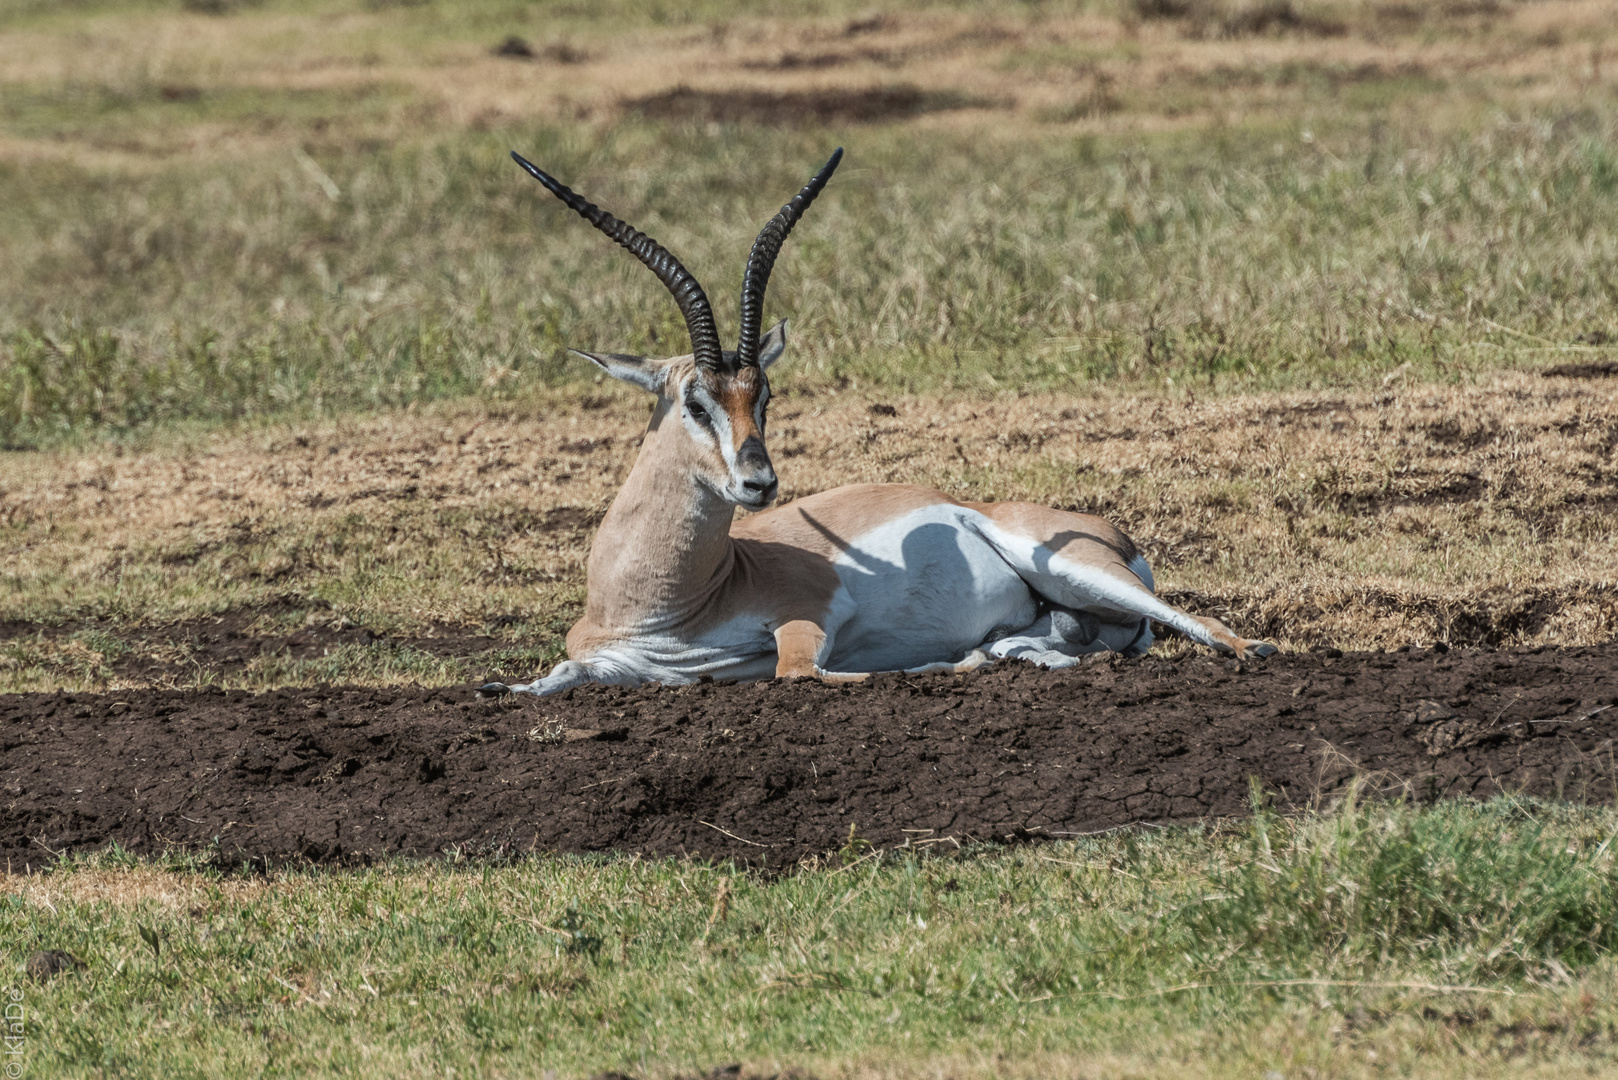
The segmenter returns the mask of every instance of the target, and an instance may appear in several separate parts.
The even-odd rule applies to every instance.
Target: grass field
[[[757,227],[838,143],[850,157],[781,264],[772,309],[798,326],[791,383],[988,394],[1111,383],[1175,391],[1374,383],[1394,371],[1440,380],[1610,350],[1617,233],[1613,93],[1602,58],[1618,37],[1605,2],[1492,3],[1431,12],[1354,3],[900,7],[885,15],[816,5],[797,17],[760,18],[722,7],[676,15],[657,3],[567,9],[515,4],[235,5],[5,5],[1,83],[0,438],[23,447],[85,430],[142,433],[158,420],[320,413],[462,395],[522,401],[583,379],[562,346],[679,351],[679,320],[653,280],[558,207],[505,157],[516,147],[661,238],[707,278],[723,320],[732,314],[741,258]],[[510,34],[528,36],[531,60],[490,54]],[[1142,18],[1140,13],[1184,8],[1188,18]]]
[[[1263,812],[1248,826],[1138,833],[921,859],[848,850],[819,867],[770,880],[717,866],[619,859],[388,866],[338,875],[291,872],[250,880],[102,856],[35,878],[6,878],[0,918],[8,941],[42,941],[71,952],[86,967],[27,990],[33,1075],[584,1076],[610,1067],[639,1075],[699,1075],[737,1061],[760,1077],[787,1068],[822,1077],[1448,1077],[1613,1075],[1618,1015],[1614,1010],[1615,814],[1501,802],[1417,811],[1387,805],[1283,820]]]
[[[770,438],[788,499],[854,480],[924,481],[965,499],[1024,498],[1107,514],[1141,542],[1167,595],[1290,648],[1593,643],[1618,634],[1618,379],[1544,376],[1556,364],[1598,375],[1618,359],[1618,18],[1607,0],[1404,5],[1354,0],[1114,0],[989,5],[795,0],[760,16],[731,1],[553,3],[345,0],[0,1],[0,691],[472,681],[497,665],[548,665],[581,606],[590,534],[634,455],[646,404],[566,358],[564,347],[684,352],[678,313],[650,276],[551,200],[506,159],[516,148],[669,245],[698,273],[730,327],[743,256],[757,228],[838,144],[848,160],[781,256],[767,314],[793,319]],[[775,879],[682,861],[471,861],[222,877],[198,862],[79,857],[3,879],[4,962],[63,947],[88,965],[26,990],[31,1075],[585,1075],[606,1067],[659,1078],[727,1064],[848,1076],[1615,1076],[1613,813],[1509,802],[1326,809],[1316,815],[917,859],[860,848]],[[365,636],[314,657],[270,650],[225,668],[193,636],[222,620],[265,642],[310,628]]]

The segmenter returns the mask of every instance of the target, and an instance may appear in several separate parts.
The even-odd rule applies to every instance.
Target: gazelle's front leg
[[[812,678],[829,683],[845,683],[866,681],[876,672],[832,672],[821,667],[820,662],[829,652],[829,640],[824,628],[809,620],[797,620],[783,625],[775,631],[778,657],[776,677]],[[962,673],[992,663],[994,659],[980,650],[975,650],[960,662],[942,662],[904,670],[904,674]]]
[[[477,689],[479,697],[496,697],[511,693],[525,693],[540,696],[547,696],[593,682],[623,684],[612,673],[601,670],[587,661],[568,660],[560,663],[545,677],[526,684],[507,684],[496,682],[487,683]]]
[[[830,682],[852,682],[865,680],[867,674],[833,674],[822,669],[819,662],[829,652],[829,638],[824,628],[811,620],[795,620],[783,624],[774,631],[778,657],[775,674],[777,678],[812,678]]]
[[[819,625],[809,620],[795,620],[783,624],[774,631],[777,650],[777,662],[775,674],[777,678],[817,678],[822,674],[818,662],[827,643],[827,635]]]

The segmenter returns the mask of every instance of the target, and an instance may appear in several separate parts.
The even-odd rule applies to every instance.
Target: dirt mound
[[[469,690],[369,690],[0,696],[0,851],[16,871],[62,852],[117,844],[147,854],[173,846],[215,851],[222,861],[362,861],[394,855],[620,850],[733,858],[775,867],[861,839],[883,848],[1068,835],[1141,822],[1182,822],[1243,812],[1252,776],[1290,807],[1339,788],[1355,773],[1370,771],[1425,798],[1510,792],[1605,800],[1615,795],[1612,740],[1618,729],[1618,644],[1573,649],[1282,655],[1260,665],[1210,658],[1103,660],[1061,673],[1014,665],[969,676],[879,677],[860,687],[778,682],[736,686],[585,688],[555,698],[476,701]]]
[[[860,88],[789,91],[746,90],[704,91],[683,86],[625,103],[627,108],[649,118],[674,121],[771,125],[859,123],[906,119],[932,112],[978,107],[991,107],[994,102],[953,91],[933,91],[909,84]]]

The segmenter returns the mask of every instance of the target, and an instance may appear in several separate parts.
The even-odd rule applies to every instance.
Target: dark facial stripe
[[[713,431],[713,424],[707,406],[688,396],[685,403],[686,410],[696,422],[706,430]]]

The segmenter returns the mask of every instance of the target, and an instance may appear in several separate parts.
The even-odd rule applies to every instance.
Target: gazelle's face
[[[711,305],[696,278],[655,240],[603,210],[515,152],[514,160],[562,202],[640,260],[669,290],[684,317],[692,349],[690,356],[663,361],[617,354],[582,354],[614,377],[643,387],[661,397],[640,460],[650,453],[673,456],[673,464],[686,467],[689,476],[732,504],[761,510],[775,499],[779,487],[765,447],[764,428],[770,390],[765,372],[785,349],[785,320],[760,336],[766,287],[776,258],[789,233],[829,180],[844,155],[840,147],[802,189],[762,229],[750,250],[740,298],[738,351],[722,351]],[[671,413],[679,417],[679,429],[667,423]],[[670,441],[675,430],[686,436],[683,442]]]
[[[722,371],[695,366],[690,355],[663,361],[619,354],[580,353],[614,377],[654,392],[661,398],[652,424],[658,442],[642,451],[675,455],[694,480],[733,504],[757,511],[771,505],[779,491],[778,482],[765,445],[766,414],[771,394],[766,370],[783,355],[786,339],[786,322],[780,322],[761,338],[758,365],[735,366],[733,353],[725,351]]]
[[[745,367],[731,374],[692,368],[686,370],[684,379],[670,379],[665,391],[672,420],[676,415],[691,445],[694,477],[732,504],[755,510],[763,509],[773,502],[780,488],[765,445],[765,424],[770,392],[767,376],[761,367]]]

